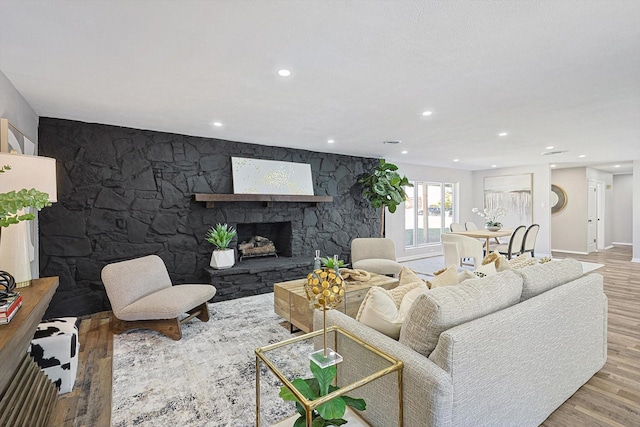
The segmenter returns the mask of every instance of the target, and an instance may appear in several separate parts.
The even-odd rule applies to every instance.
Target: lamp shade
[[[49,194],[49,202],[57,202],[56,169],[56,160],[52,158],[37,156],[14,154],[4,153],[0,153],[0,166],[10,166],[11,170],[6,171],[0,175],[0,193],[4,193],[12,191],[18,191],[22,189],[34,189]]]

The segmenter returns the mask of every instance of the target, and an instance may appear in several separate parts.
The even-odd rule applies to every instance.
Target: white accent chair
[[[474,263],[473,264],[476,269],[480,267],[483,259],[483,244],[478,240],[470,237],[448,233],[446,233],[441,235],[445,261],[445,267],[452,265],[461,266],[463,259],[473,258]]]
[[[209,318],[207,303],[217,292],[214,286],[203,284],[189,284],[173,286],[165,265],[161,258],[156,255],[151,255],[135,259],[110,264],[104,267],[101,274],[104,285],[113,310],[111,329],[116,334],[132,329],[142,328],[155,330],[175,340],[181,340],[181,325],[196,316],[205,323]],[[179,318],[184,314],[188,315],[184,318]]]
[[[354,269],[361,269],[370,272],[385,275],[397,275],[402,268],[402,265],[396,261],[395,248],[394,242],[390,239],[386,238],[355,238],[351,243],[351,264]]]
[[[522,253],[523,241],[526,230],[526,226],[522,225],[516,228],[512,234],[509,240],[508,244],[501,244],[494,247],[492,251],[497,251],[501,254],[505,255],[509,259]]]

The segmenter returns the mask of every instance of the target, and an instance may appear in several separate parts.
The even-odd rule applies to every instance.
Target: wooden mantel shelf
[[[213,208],[215,202],[262,202],[268,207],[272,202],[305,202],[317,204],[319,203],[332,202],[334,197],[330,196],[293,195],[262,194],[194,194],[195,201],[206,202],[206,208]]]

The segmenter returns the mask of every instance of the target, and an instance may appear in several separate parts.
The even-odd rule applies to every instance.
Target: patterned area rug
[[[112,426],[122,427],[127,426],[255,426],[255,348],[291,338],[288,329],[280,324],[283,320],[273,312],[273,293],[210,304],[211,319],[206,324],[195,319],[183,325],[183,337],[181,341],[174,341],[152,331],[137,330],[114,336]],[[262,369],[261,382],[261,425],[269,425],[296,412],[291,403],[285,403],[278,397],[279,383],[274,376]],[[311,350],[310,344],[297,347],[295,351],[301,354],[282,354],[279,361],[297,376],[308,377],[308,365],[294,362],[295,358],[303,361]]]

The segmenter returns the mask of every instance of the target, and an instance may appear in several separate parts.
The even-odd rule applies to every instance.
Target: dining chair
[[[452,222],[450,225],[450,230],[453,232],[461,231],[465,231],[465,227],[461,224],[456,222]]]
[[[529,252],[531,253],[531,257],[535,257],[534,250],[537,237],[540,226],[539,224],[533,224],[528,227],[524,235],[522,246],[521,253],[525,253]]]
[[[516,227],[509,240],[508,244],[501,244],[494,247],[492,251],[497,251],[501,254],[505,255],[509,259],[520,254],[522,250],[524,238],[527,228],[523,225]]]

